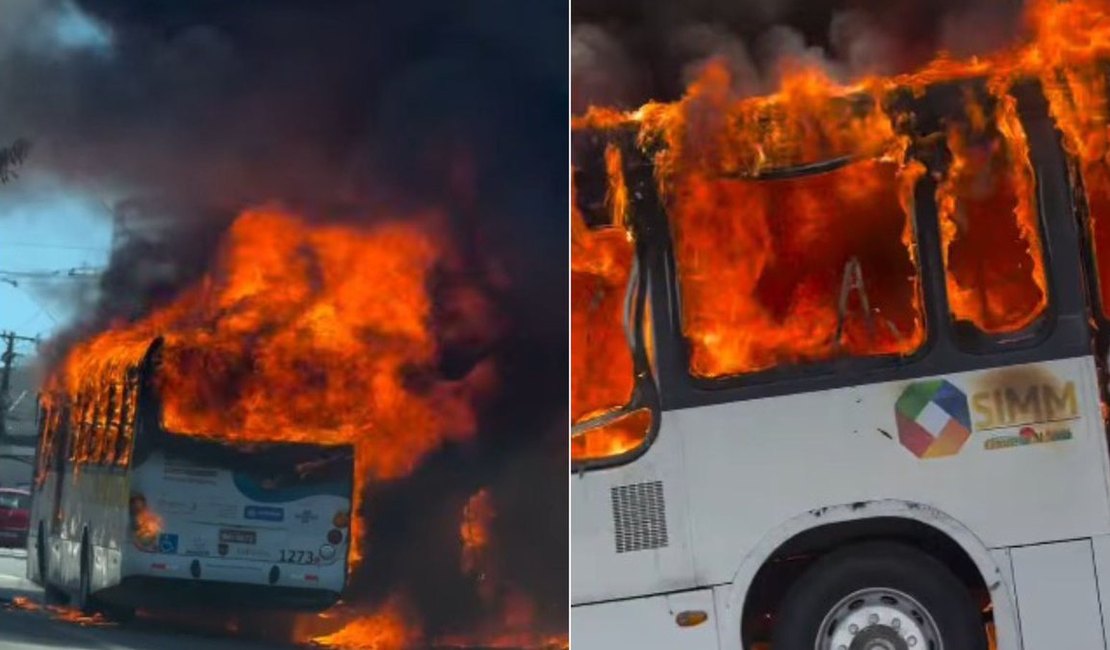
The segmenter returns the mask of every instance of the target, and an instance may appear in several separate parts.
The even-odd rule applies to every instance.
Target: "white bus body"
[[[583,473],[572,480],[573,647],[586,649],[615,647],[619,642],[641,648],[740,648],[741,611],[754,575],[781,545],[808,530],[878,518],[907,518],[944,532],[964,548],[992,589],[992,603],[1000,648],[1020,648],[1016,602],[1044,601],[1044,610],[1022,610],[1022,623],[1030,635],[1042,625],[1056,644],[1061,621],[1068,621],[1071,647],[1104,648],[1097,574],[1110,577],[1110,499],[1105,478],[1110,472],[1092,358],[1076,358],[989,371],[942,376],[968,395],[1028,379],[1056,378],[1059,386],[1074,385],[1078,411],[1067,423],[1071,439],[1011,448],[986,448],[993,435],[975,431],[957,454],[941,463],[917,458],[898,442],[894,403],[911,381],[877,384],[664,413],[658,437],[647,453],[627,466]],[[625,486],[657,484],[661,493],[667,545],[639,552],[615,552],[613,492]],[[676,612],[705,609],[716,626],[676,627]]]
[[[649,389],[657,391],[656,428],[640,448],[608,462],[575,465],[571,479],[572,583],[572,646],[577,650],[607,650],[624,647],[642,650],[742,650],[748,629],[775,625],[774,613],[756,616],[758,602],[802,579],[784,570],[796,558],[821,558],[862,542],[890,541],[918,548],[964,579],[981,584],[998,650],[1106,649],[1110,647],[1110,472],[1092,323],[1092,297],[1087,292],[1076,200],[1053,126],[1036,100],[1023,99],[1023,117],[1033,151],[1050,287],[1051,317],[1038,338],[978,351],[961,350],[947,315],[943,282],[930,277],[940,266],[935,214],[929,211],[931,188],[922,189],[916,222],[930,337],[923,353],[890,365],[747,384],[741,381],[706,387],[688,373],[669,238],[638,237],[640,276],[653,328]],[[926,400],[916,419],[938,432],[953,422],[948,448],[932,457],[897,413],[901,403]],[[665,219],[654,199],[653,178],[626,161],[635,219]],[[633,323],[645,309],[631,310]]]
[[[28,546],[28,577],[53,591],[72,595],[80,607],[125,616],[137,607],[220,606],[322,610],[337,601],[346,582],[353,483],[353,448],[294,443],[232,444],[169,433],[161,428],[157,402],[140,393],[130,435],[120,434],[117,458],[74,460],[73,422],[68,413],[54,420],[42,413],[45,425],[36,470]]]

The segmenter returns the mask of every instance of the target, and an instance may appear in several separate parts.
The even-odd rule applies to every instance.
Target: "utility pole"
[[[10,390],[11,377],[14,361],[17,355],[14,349],[16,341],[28,342],[37,344],[39,339],[16,335],[13,331],[0,332],[0,338],[3,342],[4,351],[0,357],[0,439],[6,438],[8,434],[7,428],[8,412],[12,402]]]

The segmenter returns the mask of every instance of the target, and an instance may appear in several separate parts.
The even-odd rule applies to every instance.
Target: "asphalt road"
[[[25,579],[25,552],[0,549],[0,648],[7,650],[194,650],[201,647],[207,650],[253,650],[296,649],[305,647],[250,641],[200,632],[162,621],[139,619],[125,626],[105,625],[83,625],[61,619],[58,614],[39,608],[22,609],[12,606],[13,599],[21,596],[38,605],[42,605],[42,590]]]

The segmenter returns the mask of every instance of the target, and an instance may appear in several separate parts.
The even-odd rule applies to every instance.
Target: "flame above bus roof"
[[[74,346],[47,385],[53,390],[74,395],[92,386],[106,397],[111,384],[142,361],[156,338],[162,341],[151,379],[161,402],[164,428],[175,433],[238,443],[286,441],[354,445],[356,452],[356,505],[366,481],[398,478],[410,473],[420,458],[447,440],[467,438],[474,431],[473,390],[490,380],[488,367],[480,366],[463,380],[447,381],[436,376],[437,338],[432,328],[431,275],[444,252],[432,219],[380,222],[368,227],[312,225],[285,211],[267,208],[247,211],[232,225],[213,271],[171,303],[135,322],[119,324]]]
[[[865,77],[843,85],[804,63],[788,69],[775,95],[738,99],[725,65],[711,62],[678,102],[651,102],[632,112],[594,106],[573,121],[575,129],[637,129],[639,145],[653,156],[656,180],[671,226],[682,299],[682,327],[691,349],[691,373],[712,377],[749,373],[785,363],[818,361],[833,355],[912,354],[924,339],[912,228],[916,181],[926,170],[913,158],[921,144],[914,113],[899,106],[899,97],[919,98],[933,85],[952,83],[985,87],[987,99],[969,93],[959,115],[939,127],[949,162],[931,170],[938,178],[936,198],[951,316],[989,334],[1020,332],[1038,321],[1049,299],[1029,149],[1011,89],[1025,80],[1039,80],[1069,151],[1080,160],[1097,245],[1109,245],[1110,174],[1105,172],[1108,136],[1106,71],[1096,66],[1110,56],[1110,4],[1100,0],[1033,0],[1026,9],[1024,39],[989,56],[958,61],[942,53],[916,72],[888,77]],[[844,309],[867,313],[863,331],[854,333]],[[829,172],[798,174],[790,171],[830,162]],[[864,231],[888,231],[882,242]],[[1110,282],[1099,282],[1107,304]],[[581,404],[575,413],[589,413],[591,404]],[[573,355],[598,353],[581,347]],[[848,271],[857,263],[858,278]]]

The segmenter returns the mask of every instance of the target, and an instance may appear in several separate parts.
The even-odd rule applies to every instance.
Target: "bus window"
[[[682,328],[690,346],[689,370],[696,376],[714,378],[757,372],[781,365],[820,362],[842,356],[907,356],[917,351],[926,339],[912,213],[912,191],[924,167],[865,159],[816,173],[765,180],[715,176],[698,170],[676,176],[668,199],[681,301]]]
[[[101,434],[100,427],[101,415],[104,407],[103,402],[96,387],[88,388],[88,395],[89,405],[88,414],[85,424],[86,428],[83,438],[84,445],[81,453],[80,460],[85,463],[95,463],[95,456],[98,440]]]
[[[59,470],[58,462],[61,458],[58,450],[63,448],[70,429],[69,425],[70,409],[67,404],[60,403],[51,408],[52,416],[50,422],[50,456],[47,460],[47,468]]]
[[[1044,86],[1052,114],[1063,135],[1064,147],[1077,164],[1086,203],[1088,232],[1096,271],[1094,281],[1102,318],[1110,320],[1110,161],[1110,140],[1107,136],[1106,116],[1110,113],[1110,96],[1106,71],[1101,64],[1053,70],[1054,79]]]
[[[103,420],[104,425],[102,434],[98,445],[97,462],[104,465],[110,465],[114,463],[116,450],[116,442],[119,435],[120,421],[120,412],[122,397],[115,381],[108,382],[106,415]]]
[[[124,436],[120,442],[121,447],[117,456],[117,464],[126,466],[130,464],[138,428],[140,389],[140,379],[137,371],[131,370],[127,376],[127,400],[129,417],[125,420]]]
[[[632,259],[632,245],[623,229],[608,228],[598,231],[583,232],[576,236],[572,254],[572,334],[574,389],[572,396],[572,417],[576,421],[622,406],[631,396],[633,381],[632,357],[624,327],[624,305]]]
[[[58,416],[58,405],[51,403],[44,403],[42,407],[42,429],[39,440],[39,457],[38,461],[39,473],[39,484],[52,466],[50,456],[53,445],[54,434],[56,434],[57,429],[54,425],[54,421]]]
[[[600,424],[572,436],[571,445],[571,456],[574,461],[592,460],[616,457],[640,446],[651,429],[653,415],[650,409],[642,408],[626,413],[620,413]]]
[[[121,402],[120,429],[116,439],[115,464],[122,467],[127,466],[130,459],[130,448],[134,433],[138,386],[133,374],[129,371],[123,386],[123,398]]]
[[[90,406],[84,392],[78,392],[71,413],[68,444],[68,457],[71,462],[79,462],[85,439],[87,417],[86,413]]]
[[[949,307],[952,320],[988,334],[1014,333],[1029,327],[1043,315],[1047,306],[1046,278],[1034,184],[1027,143],[1012,97],[1003,96],[998,99],[994,124],[982,119],[970,119],[969,124],[950,127],[948,134],[948,148],[952,158],[945,179],[938,185],[937,198]]]
[[[614,457],[629,452],[643,442],[651,428],[651,412],[645,410],[648,420],[623,414],[610,422],[611,417],[625,408],[632,398],[635,381],[633,355],[626,329],[626,311],[636,247],[627,226],[627,191],[624,184],[620,150],[611,143],[605,150],[606,173],[605,208],[607,222],[591,227],[579,207],[577,190],[572,203],[572,307],[572,420],[576,427],[572,432],[572,459],[576,462]]]
[[[54,410],[40,399],[38,418],[38,429],[39,439],[34,471],[33,483],[37,488],[42,485],[48,465],[51,443],[53,432],[51,425]]]
[[[1100,158],[1096,161],[1083,164],[1082,174],[1089,214],[1088,224],[1092,243],[1094,260],[1097,272],[1096,276],[1101,315],[1105,319],[1110,319],[1110,166],[1105,159]]]

